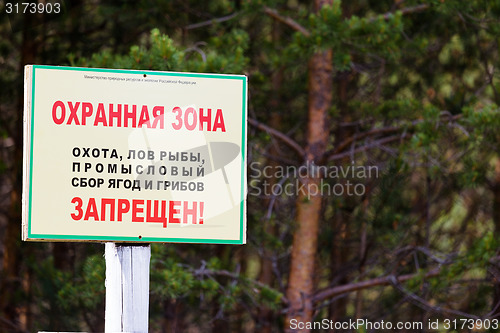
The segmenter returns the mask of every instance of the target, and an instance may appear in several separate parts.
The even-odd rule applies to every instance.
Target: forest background
[[[492,323],[500,317],[500,159],[499,155],[500,117],[500,81],[499,72],[500,2],[493,0],[397,0],[369,1],[305,0],[121,1],[81,0],[46,0],[39,3],[60,3],[60,13],[8,13],[8,1],[0,1],[0,332],[69,331],[104,331],[104,244],[72,243],[28,243],[20,241],[22,181],[23,66],[31,64],[243,74],[249,79],[248,176],[248,244],[243,246],[190,244],[152,244],[149,327],[152,332],[264,332],[311,331],[289,325],[327,319],[339,324],[362,318],[374,322],[441,322],[439,330],[446,333],[445,320],[466,319],[474,326],[450,331],[497,331]],[[314,165],[328,169],[327,174],[279,172]],[[376,332],[369,327],[338,329],[324,327],[313,331],[332,332]],[[424,324],[424,328],[392,330],[403,332],[431,332]],[[332,172],[354,168],[357,173]]]

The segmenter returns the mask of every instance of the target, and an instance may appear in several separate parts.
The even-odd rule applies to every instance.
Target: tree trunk
[[[270,108],[272,111],[269,122],[272,128],[280,130],[282,121],[280,112],[276,111],[282,109],[282,94],[281,94],[283,79],[283,68],[274,71],[271,78],[272,88],[273,93],[269,103]],[[273,262],[271,258],[273,253],[268,248],[268,246],[263,246],[263,254],[261,258],[261,266],[259,278],[260,282],[271,287],[274,281]],[[260,333],[272,333],[274,318],[274,311],[265,306],[259,307],[258,318],[258,322]],[[266,234],[274,238],[277,232],[274,218],[271,214],[264,222],[264,229]],[[280,23],[274,20],[272,26],[272,38],[274,43],[278,43],[282,37],[282,31]],[[271,145],[269,150],[270,156],[278,156],[279,152],[278,142]],[[268,165],[271,166],[271,170],[277,170],[279,163],[274,159],[269,158]],[[271,179],[265,179],[269,182],[271,189],[278,181],[273,171]],[[271,195],[265,199],[266,208],[273,204],[271,201]]]
[[[494,231],[497,239],[500,234],[500,158],[496,159],[495,172],[495,177],[492,189],[493,191],[493,213]],[[498,316],[500,313],[500,269],[495,266],[492,266],[491,271],[493,275],[493,282],[494,280],[493,289],[492,316]]]
[[[0,279],[0,290],[4,292],[0,296],[0,316],[10,323],[13,332],[15,327],[19,327],[19,331],[30,329],[26,326],[29,322],[28,318],[30,313],[29,307],[25,303],[19,300],[14,291],[22,289],[21,266],[23,254],[21,250],[20,241],[21,235],[20,231],[21,215],[21,200],[23,148],[22,142],[23,138],[23,124],[22,120],[23,100],[22,94],[16,96],[18,113],[14,119],[14,125],[11,131],[11,136],[14,140],[15,144],[15,149],[12,155],[13,164],[9,174],[11,180],[12,188],[8,212],[8,219],[3,242],[3,247],[4,254],[2,272]],[[33,63],[35,58],[37,47],[34,40],[30,35],[31,31],[36,24],[36,17],[26,14],[23,18],[21,52],[19,62],[20,72],[23,73],[25,64]],[[22,80],[17,82],[19,90],[17,90],[22,92],[23,84]],[[20,322],[20,314],[24,314],[24,322]],[[27,274],[23,277],[27,278]]]
[[[285,331],[291,332],[291,324],[295,322],[311,322],[313,318],[313,304],[310,297],[314,289],[314,265],[317,249],[317,241],[322,199],[320,192],[321,188],[321,178],[309,171],[305,177],[301,178],[303,186],[299,191],[296,203],[297,211],[297,229],[294,235],[291,257],[289,283],[287,293],[287,297],[290,303],[285,322]],[[309,62],[308,80],[309,84],[308,117],[308,128],[306,152],[306,166],[310,167],[312,162],[319,163],[326,149],[328,138],[327,115],[332,103],[332,50],[326,50],[315,53]],[[330,1],[315,0],[315,10],[318,11],[323,5],[332,3]],[[308,332],[307,328],[303,330],[298,329],[293,332]]]
[[[331,248],[330,267],[330,284],[341,285],[348,284],[349,281],[345,275],[338,279],[337,273],[344,265],[348,259],[347,255],[346,242],[349,232],[349,224],[348,218],[343,210],[339,209],[335,212],[333,219],[335,219],[334,224],[335,233],[334,234],[333,243]],[[336,322],[343,320],[346,315],[348,301],[347,296],[332,301],[329,307],[329,312],[328,319],[332,320]],[[333,327],[328,331],[332,333],[340,331]]]

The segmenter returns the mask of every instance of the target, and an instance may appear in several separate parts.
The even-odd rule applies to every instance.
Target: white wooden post
[[[150,264],[151,250],[150,245],[121,245],[113,243],[106,243],[105,248],[106,274],[105,332],[135,332],[148,333],[149,293]]]

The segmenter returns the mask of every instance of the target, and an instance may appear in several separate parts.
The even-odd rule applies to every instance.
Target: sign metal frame
[[[58,241],[131,242],[147,243],[156,242],[189,243],[235,244],[246,244],[246,161],[247,127],[246,123],[247,115],[247,77],[243,75],[232,75],[214,74],[169,72],[142,70],[105,69],[38,65],[30,65],[25,67],[25,99],[24,122],[24,153],[23,174],[24,178],[23,189],[23,240],[34,241]],[[241,159],[239,205],[239,237],[232,239],[203,238],[175,237],[130,237],[107,235],[78,235],[37,233],[32,230],[33,222],[33,187],[32,176],[35,167],[33,163],[34,143],[37,139],[37,134],[35,130],[35,112],[41,112],[35,109],[37,94],[36,78],[38,73],[45,70],[74,71],[85,73],[116,74],[131,74],[144,75],[161,78],[193,78],[233,80],[242,84],[241,99],[241,110],[242,116],[240,149],[241,153]]]

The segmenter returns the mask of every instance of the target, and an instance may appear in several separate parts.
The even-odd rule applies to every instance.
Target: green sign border
[[[32,65],[32,87],[31,125],[31,129],[29,179],[28,226],[27,240],[36,241],[103,241],[129,242],[148,243],[154,242],[175,243],[197,243],[220,244],[244,244],[244,240],[243,236],[244,232],[245,196],[245,172],[246,164],[245,160],[246,146],[246,129],[247,101],[247,77],[243,75],[235,75],[200,73],[164,72],[158,71],[140,70],[104,69],[94,68],[74,67],[39,65]],[[141,74],[176,77],[191,77],[242,80],[242,95],[242,132],[241,146],[242,158],[241,181],[240,212],[240,230],[239,239],[228,240],[221,239],[174,238],[144,237],[140,238],[136,237],[91,236],[69,235],[36,234],[31,232],[32,206],[32,189],[33,155],[34,129],[35,95],[35,77],[37,69],[63,70],[89,72],[123,73],[128,74]]]

